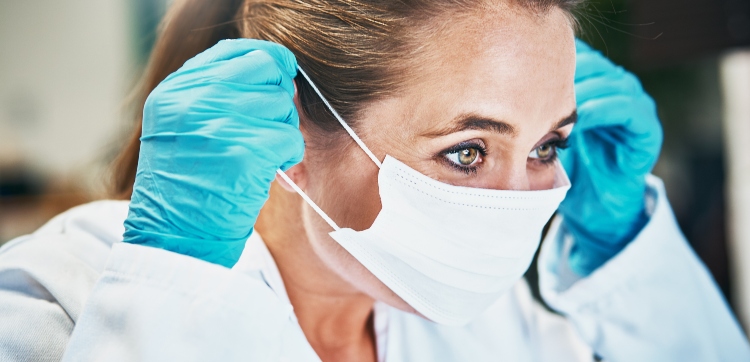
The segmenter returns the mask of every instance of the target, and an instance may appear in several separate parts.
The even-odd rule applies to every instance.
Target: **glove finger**
[[[197,88],[193,86],[187,91],[181,92],[178,102],[171,98],[163,99],[156,97],[149,97],[144,112],[143,136],[164,132],[182,134],[196,132],[206,134],[220,134],[238,132],[270,122],[286,123],[299,128],[299,116],[292,97],[288,92],[279,86],[271,85],[260,86],[221,82],[199,84]]]
[[[623,126],[635,133],[642,134],[650,132],[655,128],[660,127],[654,102],[651,98],[644,94],[638,97],[618,95],[602,98],[598,98],[587,101],[579,105],[578,110],[579,118],[573,132],[579,132],[594,128],[603,127]]]
[[[198,130],[175,137],[167,133],[148,136],[145,149],[149,149],[167,142],[171,142],[176,145],[167,157],[163,157],[158,160],[152,160],[155,169],[164,174],[170,173],[169,178],[175,180],[184,179],[198,179],[218,187],[236,183],[240,178],[255,177],[263,177],[271,180],[276,170],[284,165],[295,164],[301,161],[304,153],[304,142],[301,131],[296,127],[282,122],[268,122],[255,127],[242,129],[235,132],[209,133]],[[219,119],[217,123],[222,125],[237,125],[233,120]],[[189,165],[190,169],[175,169],[172,164]],[[237,194],[228,190],[227,194]]]
[[[282,86],[270,85],[247,85],[236,83],[219,82],[211,85],[211,90],[204,92],[210,94],[201,99],[201,112],[206,114],[194,113],[194,117],[209,120],[219,114],[233,114],[243,124],[247,123],[246,119],[253,119],[257,122],[280,122],[299,127],[299,117],[292,96]],[[221,98],[211,96],[220,93]]]
[[[276,60],[283,70],[293,78],[296,74],[297,65],[295,56],[286,48],[282,45],[266,41],[253,39],[228,39],[217,42],[217,44],[192,58],[184,64],[181,70],[186,70],[201,67],[218,62],[225,61],[242,56],[256,50],[262,50],[269,54]]]
[[[211,47],[198,54],[192,58],[186,61],[179,71],[185,71],[206,66],[214,63],[228,60],[240,56],[257,49],[260,41],[252,39],[226,39],[220,41]]]
[[[301,133],[297,128],[287,124],[276,122],[251,134],[230,140],[208,139],[204,137],[182,137],[176,140],[181,146],[178,152],[173,152],[168,157],[148,161],[155,167],[146,169],[139,169],[139,177],[143,180],[144,175],[153,180],[154,184],[161,185],[160,192],[171,200],[163,205],[172,205],[176,208],[170,212],[171,218],[176,218],[187,210],[204,210],[199,216],[206,219],[192,230],[195,221],[193,216],[180,222],[182,229],[188,229],[191,234],[204,236],[208,235],[222,239],[236,238],[244,225],[238,225],[236,220],[252,220],[256,211],[266,200],[268,186],[273,179],[276,171],[281,166],[301,162],[304,150],[304,144]],[[225,143],[229,141],[236,145],[231,147],[210,148],[216,142]],[[203,228],[214,225],[230,225],[235,227],[225,228],[217,228],[208,232]],[[201,205],[186,206],[191,200],[199,200]],[[183,165],[177,168],[173,165]]]
[[[643,90],[637,78],[629,73],[625,72],[618,74],[610,74],[589,78],[580,82],[576,82],[575,87],[577,103],[582,104],[592,99],[608,97],[609,96],[621,95],[625,96],[630,95],[634,97],[643,95]]]
[[[621,150],[625,147],[630,150],[626,156],[634,159],[638,157],[655,161],[660,151],[663,141],[663,130],[657,118],[646,116],[631,115],[629,119],[627,116],[619,118],[620,123],[611,122],[606,126],[583,128],[576,131],[576,135],[586,142],[594,142],[592,137],[598,138],[600,143],[607,144],[606,148],[612,151],[617,150]],[[611,118],[614,120],[618,118]]]
[[[575,40],[576,52],[578,53],[582,53],[595,51],[588,43],[579,38],[576,38]]]
[[[273,54],[262,50],[254,50],[244,55],[222,62],[209,71],[212,76],[222,81],[241,84],[256,85],[274,85],[281,86],[286,92],[292,96],[294,95],[294,77],[297,73],[290,74]]]
[[[599,52],[594,50],[589,51],[577,52],[576,57],[576,69],[575,80],[578,81],[603,74],[623,72],[622,68],[613,63]]]
[[[268,95],[268,102],[265,98],[261,99],[262,103],[259,110],[258,105],[254,102],[247,101],[248,107],[259,114],[264,115],[266,119],[272,119],[277,122],[281,122],[299,128],[299,115],[293,99],[293,93],[291,96],[287,90],[276,85],[275,87],[263,95]]]
[[[283,171],[286,171],[290,168],[300,163],[304,159],[305,143],[302,133],[297,128],[296,132],[287,135],[288,139],[284,143],[282,147],[285,153],[287,161],[282,164],[279,168]]]
[[[246,147],[252,149],[253,158],[246,161],[254,164],[251,169],[259,169],[270,170],[272,179],[276,169],[280,168],[284,171],[302,161],[304,154],[304,140],[301,131],[296,127],[287,123],[275,122],[269,122],[240,139]],[[258,163],[262,163],[265,165],[258,168]]]
[[[557,149],[558,158],[560,161],[567,174],[571,178],[571,182],[575,184],[575,162],[576,150],[574,147],[575,144],[574,139],[575,135],[571,135],[569,141],[570,148],[563,149]]]

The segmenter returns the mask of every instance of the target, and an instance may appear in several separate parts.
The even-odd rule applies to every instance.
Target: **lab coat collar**
[[[245,248],[238,261],[232,269],[242,273],[254,276],[260,276],[278,297],[282,301],[291,305],[288,295],[278,268],[271,254],[262,238],[258,232],[254,231],[250,238],[246,242]],[[380,301],[376,301],[374,305],[374,330],[376,338],[376,347],[378,351],[378,358],[379,362],[383,362],[387,354],[387,347],[390,311],[391,307]],[[296,323],[299,323],[296,316],[293,312],[292,317]]]
[[[265,282],[283,302],[291,304],[278,268],[271,254],[262,238],[255,229],[247,242],[239,260],[232,269],[245,274],[254,275],[260,275]]]

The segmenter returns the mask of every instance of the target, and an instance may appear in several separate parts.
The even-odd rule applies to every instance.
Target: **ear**
[[[298,187],[304,190],[306,186],[307,176],[304,158],[303,161],[284,172]],[[276,174],[275,179],[283,189],[291,193],[296,193],[292,186],[283,179],[280,175]],[[296,107],[297,107],[299,116],[302,117],[301,104],[299,97],[297,85],[295,79],[294,86],[294,95],[293,99]],[[304,136],[304,130],[303,132],[303,138]]]
[[[306,170],[305,163],[304,161],[288,169],[285,173],[298,187],[304,190],[306,187],[306,182],[308,176]],[[291,193],[296,193],[296,192],[289,183],[286,182],[280,175],[276,174],[275,179],[283,189]]]

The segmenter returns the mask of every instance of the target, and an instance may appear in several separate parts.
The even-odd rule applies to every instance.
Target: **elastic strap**
[[[309,84],[331,112],[341,125],[360,147],[377,166],[379,168],[381,168],[382,164],[379,160],[348,125],[330,104],[310,78],[302,68],[297,66],[299,73],[302,74]],[[317,213],[336,231],[340,230],[339,226],[307,195],[280,169],[276,172],[310,205],[316,213]]]
[[[311,80],[304,70],[298,65],[297,68],[300,74],[302,74],[309,84],[324,103],[338,121],[347,132],[377,166],[381,168],[382,164],[380,161],[370,150],[362,141],[342,118],[338,113],[330,104],[317,87]]]
[[[280,168],[277,172],[307,203],[336,231],[340,230],[340,227],[311,199],[287,176]]]

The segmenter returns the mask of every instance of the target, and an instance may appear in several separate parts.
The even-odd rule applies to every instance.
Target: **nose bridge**
[[[502,190],[529,191],[532,189],[527,170],[526,159],[510,162],[503,166],[502,172],[502,176],[497,179],[496,184],[491,188]]]

